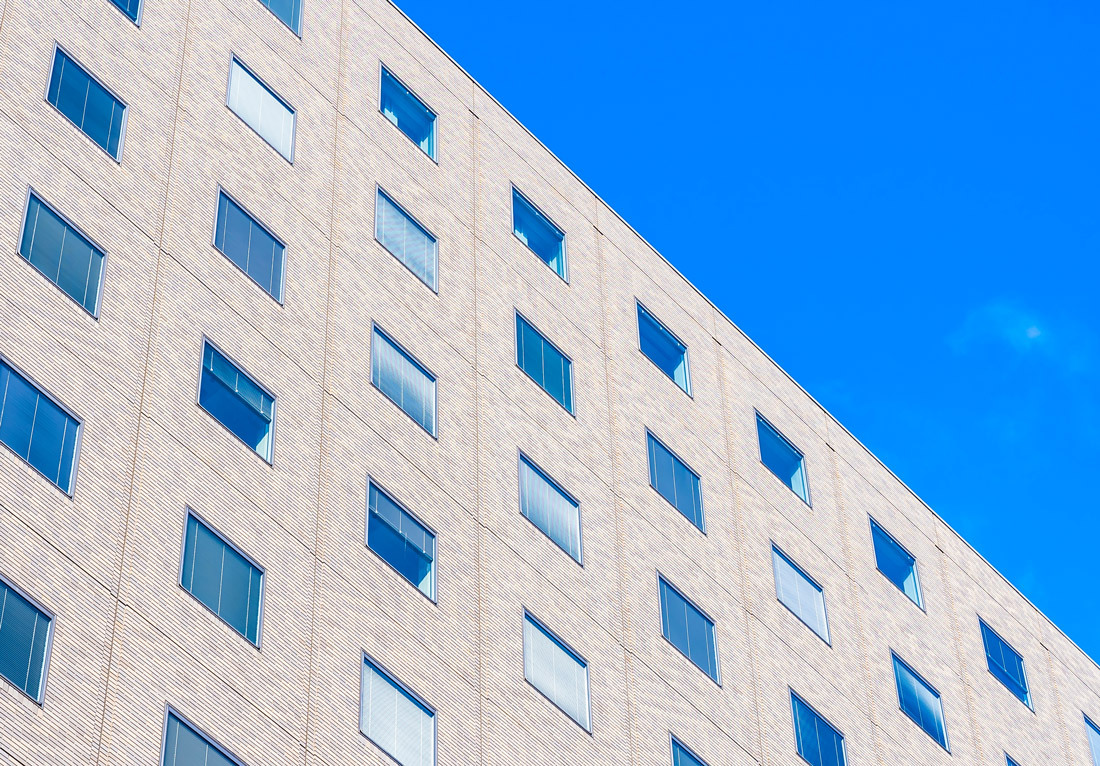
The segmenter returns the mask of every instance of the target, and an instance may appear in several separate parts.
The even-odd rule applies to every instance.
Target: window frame
[[[395,676],[386,666],[374,658],[365,648],[361,648],[361,654],[358,669],[360,681],[360,688],[357,729],[359,734],[369,742],[383,754],[385,758],[394,763],[400,763],[382,745],[378,743],[362,730],[362,724],[364,691],[362,682],[364,665],[369,663],[376,671],[390,681],[395,687],[409,695],[414,701],[431,713],[433,732],[433,745],[432,762],[433,766],[438,766],[438,710],[414,690]]]
[[[136,18],[131,18],[127,13],[117,6],[114,0],[109,0],[110,4],[116,8],[126,19],[135,25],[135,27],[140,28],[145,6],[145,0],[139,0],[138,9],[136,14]]]
[[[772,560],[774,587],[777,602],[800,621],[826,644],[831,648],[831,629],[829,623],[828,602],[825,596],[825,588],[778,545],[774,540],[770,540],[770,549],[773,555]],[[825,636],[822,635],[779,597],[779,579],[776,569],[775,554],[777,554],[799,574],[815,587],[821,594],[822,605],[825,621]]]
[[[395,339],[376,322],[372,319],[371,326],[371,337],[368,352],[370,369],[368,377],[371,386],[388,401],[392,404],[423,431],[437,441],[439,440],[439,400],[438,389],[439,377],[416,356]],[[376,332],[403,354],[431,378],[434,384],[433,399],[433,420],[434,430],[430,431],[426,428],[379,387],[375,381],[373,372],[374,358],[374,337]]]
[[[214,217],[211,238],[211,245],[220,256],[227,260],[254,285],[260,288],[269,299],[273,300],[281,307],[285,307],[286,273],[289,247],[283,239],[274,233],[271,227],[259,218],[233,194],[226,190],[222,184],[218,182],[214,210]],[[222,194],[239,208],[256,224],[283,248],[283,256],[279,282],[280,297],[276,297],[269,292],[228,254],[217,246],[218,218],[218,203]]]
[[[380,183],[376,183],[376,191],[374,199],[374,218],[372,238],[380,246],[387,255],[395,260],[422,284],[438,296],[440,275],[439,260],[439,238],[403,205],[396,201],[393,195],[384,188]],[[435,242],[436,250],[435,286],[430,285],[410,268],[407,264],[388,249],[378,238],[378,194],[382,195],[396,208],[423,230]]]
[[[22,368],[14,363],[6,354],[0,351],[0,361],[16,372],[28,383],[60,409],[77,423],[77,432],[73,452],[73,465],[71,470],[69,491],[67,491],[36,467],[27,459],[19,455],[5,443],[0,440],[0,448],[6,451],[27,466],[56,489],[72,499],[75,494],[85,423],[84,419],[79,416],[62,402]]]
[[[569,558],[584,569],[583,517],[582,519],[581,503],[555,479],[548,474],[541,466],[520,448],[518,448],[517,471],[517,504],[521,517]],[[525,462],[545,480],[576,506],[578,519],[578,558],[574,558],[569,552],[561,548],[562,547],[522,511],[522,484],[519,473],[518,467],[521,462]]]
[[[0,583],[12,590],[48,618],[49,624],[45,650],[43,654],[43,663],[42,676],[39,685],[39,695],[37,699],[5,677],[0,674],[0,681],[14,689],[41,708],[44,708],[45,699],[53,646],[57,617],[55,613],[44,605],[40,601],[14,582],[11,578],[5,575],[4,571],[0,570]]]
[[[754,412],[757,419],[758,462],[785,487],[812,509],[812,499],[810,483],[808,473],[808,463],[805,453],[794,444],[758,410],[754,408]],[[804,498],[794,489],[790,486],[764,462],[759,435],[759,423],[762,423],[772,430],[778,437],[801,458],[801,470],[806,494]]]
[[[692,377],[691,372],[690,350],[687,344],[661,321],[640,299],[635,298],[636,310],[636,327],[637,349],[652,365],[673,382],[676,387],[694,400]],[[684,348],[683,354],[685,373],[686,387],[681,387],[673,377],[660,368],[657,364],[642,348],[640,314],[643,313],[647,316]]]
[[[195,404],[202,412],[237,441],[247,447],[249,451],[269,466],[274,467],[274,463],[277,429],[278,397],[265,385],[261,383],[234,357],[223,351],[221,346],[214,342],[204,333],[201,337],[199,360],[198,381],[196,389]],[[270,459],[253,448],[212,413],[201,404],[202,378],[205,370],[204,353],[207,344],[231,363],[239,373],[243,374],[264,393],[272,398],[272,409],[270,438],[271,442]]]
[[[170,703],[166,702],[161,739],[160,755],[158,766],[163,765],[165,758],[165,750],[167,743],[167,732],[169,716],[174,717],[182,724],[191,730],[228,760],[236,766],[246,766],[246,764],[205,731],[184,715]]]
[[[657,596],[658,612],[662,623],[664,619],[663,611],[660,606],[661,599],[660,588],[662,582],[683,599],[710,623],[714,636],[715,660],[715,674],[717,678],[711,677],[709,673],[678,647],[664,634],[664,628],[662,624],[659,632],[664,641],[720,688],[723,688],[721,666],[721,653],[719,647],[718,633],[717,628],[718,622],[714,619],[693,600],[661,573],[660,569],[656,570],[658,582]]]
[[[590,736],[594,736],[593,715],[591,700],[591,688],[590,663],[583,655],[578,652],[556,632],[551,629],[525,606],[521,607],[523,618],[521,625],[521,659],[524,663],[523,674],[525,683],[533,689],[576,725]],[[527,677],[526,664],[526,643],[523,637],[523,622],[530,621],[548,636],[562,649],[583,665],[585,673],[586,703],[588,714],[588,728],[576,720],[567,711],[540,689]]]
[[[297,110],[275,90],[271,87],[248,66],[242,60],[232,49],[230,55],[230,62],[227,73],[227,80],[225,100],[225,106],[230,113],[256,135],[285,161],[293,166],[296,155],[297,135]],[[234,62],[290,112],[292,119],[292,138],[289,158],[283,155],[281,151],[233,109],[230,103],[232,76]]]
[[[438,543],[439,536],[435,529],[423,521],[420,517],[409,510],[403,502],[399,501],[389,489],[375,478],[372,474],[368,473],[366,487],[367,491],[364,512],[364,532],[363,536],[364,546],[371,554],[387,566],[402,580],[434,605],[438,605],[439,570]],[[430,533],[436,543],[436,554],[432,560],[432,584],[431,595],[425,593],[373,548],[369,545],[370,489],[372,485],[405,513]]]
[[[1034,713],[1035,711],[1030,684],[1027,676],[1026,663],[1022,654],[1016,650],[1014,646],[1000,635],[985,619],[978,615],[979,631],[982,636],[982,649],[985,656],[987,672],[1013,695],[1018,700]],[[1001,642],[1020,659],[1021,669],[1023,676],[1023,689],[1025,698],[1020,698],[1011,687],[1010,687],[990,669],[991,658],[985,640],[983,628]]]
[[[518,370],[530,380],[564,411],[577,420],[577,400],[573,364],[573,359],[564,352],[540,330],[538,326],[526,318],[517,307],[513,307],[514,311],[514,317],[512,331],[514,364]],[[521,366],[520,361],[518,337],[518,323],[520,319],[533,329],[540,338],[560,354],[569,364],[569,388],[570,398],[574,406],[572,411],[554,397],[546,388]]]
[[[1093,766],[1100,766],[1100,762],[1097,762],[1092,745],[1092,740],[1088,733],[1090,729],[1096,734],[1098,739],[1100,739],[1100,725],[1097,725],[1087,714],[1082,713],[1086,726],[1086,745],[1088,746],[1090,753],[1094,762]]]
[[[1006,762],[1006,766],[1020,766],[1017,760],[1010,755],[1006,752],[1004,752]]]
[[[794,700],[796,699],[829,727],[840,737],[842,754],[844,761],[843,766],[847,766],[848,762],[846,735],[827,717],[801,695],[796,692],[792,687],[787,686],[791,702],[789,706],[792,718],[792,733],[794,735],[796,756],[805,764],[810,762],[798,752],[798,726],[795,714]]]
[[[302,33],[301,29],[303,22],[305,0],[299,8],[298,29],[292,27],[280,17],[268,6],[260,0],[257,0],[275,19],[290,31],[300,40],[304,39]],[[140,1],[144,4],[144,0]]]
[[[569,272],[569,260],[567,250],[567,242],[568,236],[565,230],[556,223],[541,207],[536,204],[516,186],[514,182],[510,182],[510,187],[513,195],[510,195],[510,235],[528,251],[535,255],[538,260],[547,268],[564,282],[570,285]],[[559,273],[525,242],[516,235],[514,195],[518,195],[548,223],[555,229],[562,234],[561,248],[562,256],[562,273]]]
[[[707,523],[702,486],[702,476],[696,471],[648,427],[644,427],[647,438],[646,446],[647,458],[647,486],[661,498],[663,502],[672,508],[694,528],[705,536],[707,535]],[[683,511],[670,501],[655,487],[649,464],[648,443],[650,437],[685,467],[697,479],[699,490],[699,500],[701,519],[701,527],[696,525],[692,520],[687,518]]]
[[[670,763],[675,764],[675,748],[678,747],[687,753],[691,757],[704,766],[709,766],[708,762],[696,753],[693,749],[688,746],[678,737],[670,731],[669,733],[670,741]]]
[[[896,697],[899,711],[931,739],[944,749],[947,753],[951,755],[950,742],[946,720],[946,712],[944,708],[942,694],[909,664],[898,655],[895,651],[891,648],[892,670]],[[897,670],[894,663],[900,664],[904,668],[918,681],[934,694],[938,703],[943,728],[944,742],[941,743],[907,712],[902,705],[900,685],[897,676]]]
[[[22,261],[32,268],[65,297],[98,323],[100,317],[108,257],[108,251],[40,194],[32,185],[28,185],[24,201],[22,219],[19,228],[15,251]],[[49,210],[88,242],[102,254],[103,258],[95,300],[95,312],[90,311],[67,292],[36,265],[23,255],[20,250],[26,227],[29,204],[32,197]]]
[[[875,562],[875,569],[909,601],[927,614],[927,610],[924,604],[923,590],[919,570],[919,559],[915,556],[904,546],[872,516],[868,513],[868,518],[870,526],[869,530],[871,534],[871,552]],[[915,601],[879,567],[878,557],[874,549],[874,532],[876,528],[881,532],[901,550],[913,560],[913,568],[918,600]]]
[[[191,506],[184,505],[184,518],[177,578],[177,585],[186,595],[204,608],[225,625],[234,633],[251,645],[258,651],[262,651],[264,616],[266,604],[267,574],[266,569],[257,562]],[[228,547],[239,555],[260,573],[260,594],[257,615],[257,640],[253,642],[183,585],[183,575],[187,538],[188,521],[192,517]]]
[[[130,110],[129,104],[112,88],[107,85],[63,45],[55,39],[53,52],[43,95],[44,102],[76,128],[79,134],[89,141],[117,164],[121,165],[123,157]],[[92,80],[106,90],[108,94],[119,102],[123,106],[122,125],[120,129],[117,158],[105,148],[101,146],[67,115],[49,100],[49,91],[54,69],[57,62],[57,55],[59,51],[74,63]]]
[[[377,111],[390,126],[395,129],[434,163],[438,166],[441,144],[439,125],[440,121],[440,112],[434,108],[426,101],[400,77],[379,58],[377,101]],[[419,102],[421,106],[433,115],[432,124],[432,139],[433,153],[428,153],[397,125],[392,122],[385,114],[382,109],[382,90],[385,79],[383,72],[387,73],[410,94]]]

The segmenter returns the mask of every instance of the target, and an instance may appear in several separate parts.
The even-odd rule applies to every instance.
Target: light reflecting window
[[[261,0],[259,1],[296,34],[300,33],[301,0]]]
[[[0,675],[37,702],[42,703],[43,685],[46,674],[53,620],[51,616],[26,598],[13,587],[0,579]]]
[[[402,766],[432,766],[435,762],[435,712],[378,665],[364,657],[361,684],[361,732]]]
[[[204,345],[203,364],[198,399],[200,406],[242,441],[268,462],[272,462],[275,398],[265,391],[262,387],[207,341]]]
[[[938,692],[895,655],[892,655],[900,707],[905,713],[946,750],[948,744],[941,698]]]
[[[47,95],[47,100],[114,159],[119,160],[127,112],[127,106],[103,86],[84,68],[59,48],[56,48]]]
[[[368,495],[367,546],[429,598],[435,599],[435,566],[436,546],[435,535],[371,480]]]
[[[705,762],[699,758],[689,749],[674,737],[671,738],[672,758],[672,766],[708,766]]]
[[[979,619],[989,671],[1018,698],[1030,708],[1032,704],[1022,656],[1017,652],[983,621]]]
[[[827,721],[792,691],[791,698],[797,753],[812,766],[846,766],[846,751],[843,736]]]
[[[777,597],[785,606],[827,643],[830,641],[823,589],[778,549],[773,546],[773,565]]]
[[[809,493],[805,475],[804,460],[802,453],[771,425],[758,414],[757,421],[759,446],[762,463],[777,477],[805,502],[809,505]]]
[[[563,279],[567,279],[564,242],[565,234],[521,194],[513,187],[513,232],[519,239]]]
[[[136,24],[139,22],[141,6],[141,0],[110,0],[114,5]]]
[[[48,395],[0,358],[0,442],[65,492],[71,494],[77,456],[78,439],[81,423],[63,409]]]
[[[885,577],[909,597],[914,603],[923,608],[922,597],[915,558],[910,554],[888,533],[871,518],[871,530],[877,568]]]
[[[33,193],[29,194],[19,253],[35,268],[93,316],[97,316],[103,265],[105,254],[95,245]]]
[[[227,104],[244,122],[289,161],[293,162],[295,126],[296,117],[294,109],[279,97],[234,57],[230,66],[229,88]]]
[[[700,477],[647,430],[647,446],[649,463],[650,483],[653,488],[701,531],[705,531],[700,482]]]
[[[524,668],[525,678],[554,704],[586,730],[591,730],[587,663],[560,640],[526,613],[524,619]]]
[[[573,414],[573,395],[572,362],[532,325],[517,313],[516,318],[516,335],[517,365],[534,381],[569,412]]]
[[[215,247],[277,301],[282,302],[285,246],[252,216],[225,193],[220,190],[214,242]]]
[[[381,71],[381,85],[380,108],[383,115],[431,158],[435,159],[435,135],[436,115],[413,93],[383,67]]]
[[[437,290],[437,268],[438,256],[436,239],[387,195],[379,189],[376,198],[376,238],[383,247],[433,290]]]
[[[659,584],[663,636],[693,663],[710,676],[714,681],[719,682],[718,654],[716,646],[715,625],[706,615],[663,578],[658,576]]]
[[[687,393],[691,393],[690,386],[687,347],[638,302],[637,307],[640,350],[662,371]]]
[[[227,753],[204,734],[186,722],[173,711],[169,710],[165,730],[165,739],[162,766],[242,766],[241,762]]]
[[[1094,766],[1100,766],[1100,728],[1086,716],[1085,719],[1087,734]]]
[[[386,396],[430,434],[436,435],[436,378],[376,327],[373,332],[371,348],[372,362],[372,383]]]
[[[524,456],[519,457],[519,496],[521,513],[575,560],[581,562],[581,542],[579,504],[552,479]]]

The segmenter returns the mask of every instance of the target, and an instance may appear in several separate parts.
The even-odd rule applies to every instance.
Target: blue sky
[[[488,0],[471,3],[399,0],[401,7],[765,350],[1094,658],[1100,659],[1100,611],[1093,579],[1100,535],[1097,456],[1100,446],[1100,156],[1100,5],[1082,0],[877,0],[734,2],[659,3],[577,0],[529,4]]]

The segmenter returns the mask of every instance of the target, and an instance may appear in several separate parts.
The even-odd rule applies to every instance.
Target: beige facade
[[[1006,750],[1022,766],[1090,766],[1085,715],[1100,722],[1100,670],[417,28],[386,0],[304,0],[300,38],[256,0],[146,0],[138,27],[106,0],[5,0],[0,24],[0,352],[82,419],[83,435],[72,496],[65,495],[9,450],[0,449],[0,574],[56,616],[43,704],[0,682],[0,764],[159,764],[167,704],[249,766],[393,763],[359,731],[360,657],[374,657],[436,710],[438,764],[669,764],[671,732],[712,766],[798,763],[789,696],[793,689],[844,734],[849,764],[1005,764]],[[192,508],[265,568],[262,645],[245,641],[178,585],[186,509]],[[100,317],[92,318],[19,256],[19,239],[29,187],[70,219],[107,252]],[[273,462],[262,461],[195,404],[204,336],[234,359],[278,398]],[[363,544],[368,475],[387,488],[437,534],[438,599],[427,600]],[[43,99],[58,43],[129,105],[121,162],[114,161]],[[537,616],[588,661],[592,726],[587,734],[524,680],[523,610]],[[219,186],[234,196],[286,243],[285,301],[275,302],[211,245]],[[438,376],[438,435],[431,438],[370,384],[370,328],[375,321]],[[580,502],[585,565],[580,566],[519,514],[516,461],[521,449]],[[289,164],[225,106],[229,65],[234,54],[297,110],[294,162]],[[375,191],[380,185],[439,239],[438,294],[426,287],[374,240]],[[718,686],[661,636],[658,571],[715,619],[722,677]],[[573,360],[575,417],[539,390],[515,365],[514,312],[529,318]],[[699,472],[707,524],[705,536],[649,486],[646,428]],[[378,111],[380,62],[438,113],[438,162],[419,150]],[[823,586],[832,644],[823,642],[777,600],[771,560],[773,542]],[[510,232],[512,183],[566,231],[569,282],[549,269]],[[899,710],[890,652],[908,661],[941,695],[952,750],[945,751]],[[686,395],[639,351],[635,303],[640,300],[689,347],[693,397]],[[754,413],[761,413],[805,453],[812,507],[761,465]],[[868,518],[872,516],[919,560],[924,611],[876,570]],[[1023,655],[1035,711],[1021,704],[987,669],[979,616]]]

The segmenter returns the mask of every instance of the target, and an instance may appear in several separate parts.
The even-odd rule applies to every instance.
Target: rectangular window
[[[219,191],[219,198],[214,240],[215,247],[277,301],[282,302],[285,246],[268,230],[223,191]]]
[[[714,622],[658,574],[663,635],[675,647],[716,682],[720,682]]]
[[[517,365],[533,380],[569,412],[573,414],[573,388],[571,360],[559,351],[552,343],[521,316],[516,313],[516,335]]]
[[[772,551],[777,599],[827,643],[830,641],[827,620],[825,601],[822,588],[818,585],[802,570],[773,545]]]
[[[166,719],[164,750],[162,766],[242,766],[240,761],[226,752],[204,734],[184,720],[170,709]]]
[[[141,0],[111,0],[112,3],[137,25],[139,23],[141,6]]]
[[[432,766],[435,762],[435,712],[380,667],[364,656],[362,669],[360,730],[369,739],[402,766]]]
[[[591,731],[587,663],[556,637],[525,612],[524,621],[524,677],[554,704],[586,730]]]
[[[41,705],[47,668],[53,620],[51,616],[22,595],[17,590],[0,579],[0,675]]]
[[[259,0],[266,7],[279,19],[296,34],[300,33],[300,24],[301,0]]]
[[[71,494],[73,477],[77,460],[78,437],[81,423],[64,410],[48,395],[0,358],[0,439],[2,443],[67,494]]]
[[[372,384],[431,435],[436,436],[436,378],[375,326],[373,333],[371,348],[372,362]]]
[[[894,654],[893,663],[900,707],[905,713],[946,750],[949,750],[941,698],[939,693]]]
[[[672,766],[707,766],[707,764],[673,736],[671,737],[672,759]]]
[[[844,738],[834,727],[792,691],[791,698],[796,746],[799,756],[812,766],[846,766],[846,754]]]
[[[1032,706],[1022,655],[1018,653],[983,621],[979,619],[989,671],[1028,707]]]
[[[639,303],[637,303],[638,325],[640,349],[651,361],[687,393],[691,394],[687,351],[687,347]]]
[[[380,110],[385,117],[430,157],[434,160],[436,155],[435,140],[436,116],[412,91],[407,88],[384,67],[381,68],[381,78]]]
[[[93,316],[97,316],[104,259],[105,253],[31,191],[28,200],[19,252],[23,258]]]
[[[757,413],[758,438],[762,463],[777,477],[805,502],[809,505],[809,493],[805,475],[804,458],[801,452],[761,416]]]
[[[920,587],[916,561],[899,543],[871,518],[871,530],[877,568],[885,577],[909,597],[914,603],[923,608],[922,596]]]
[[[204,341],[203,365],[199,389],[198,403],[219,422],[268,462],[272,462],[273,432],[275,409],[275,399],[241,369],[211,345],[209,341]]]
[[[249,641],[258,646],[259,640],[263,592],[263,571],[220,535],[192,514],[188,513],[185,534],[180,583],[183,588]]]
[[[430,599],[435,600],[435,535],[372,481],[368,481],[367,545],[402,576],[414,585]]]
[[[519,458],[519,501],[522,514],[580,564],[582,560],[579,504],[553,480],[539,469],[536,465],[521,454]]]
[[[262,138],[289,161],[293,162],[296,115],[294,109],[279,97],[235,58],[231,59],[227,106]]]
[[[651,486],[701,531],[705,532],[705,528],[699,476],[651,434],[647,430],[647,443],[650,479]]]
[[[47,95],[47,100],[114,159],[119,161],[126,119],[127,107],[73,59],[60,49],[56,48]]]
[[[1085,720],[1090,749],[1091,754],[1094,766],[1100,766],[1100,728],[1095,724],[1085,715]]]
[[[376,196],[376,238],[380,244],[434,291],[437,287],[437,240],[380,189],[379,189]]]
[[[513,186],[513,233],[563,279],[567,279],[564,243],[565,234],[520,193]]]

